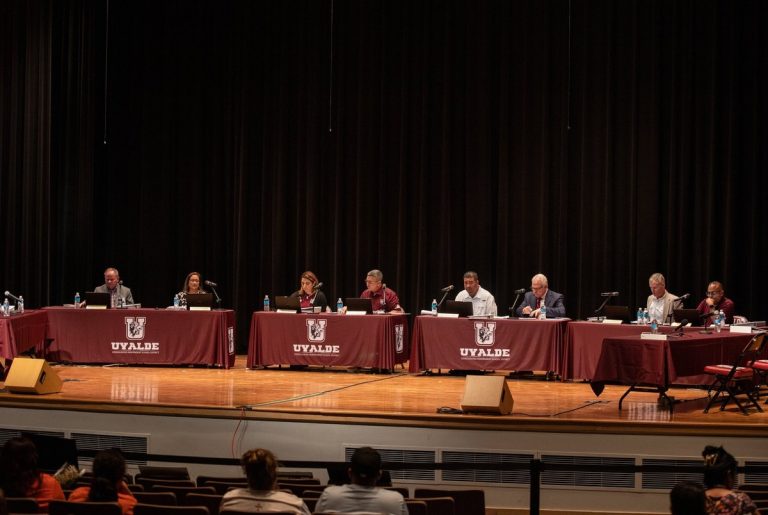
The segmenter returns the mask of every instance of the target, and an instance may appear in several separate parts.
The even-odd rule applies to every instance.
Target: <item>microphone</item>
[[[313,291],[316,291],[322,288],[323,286],[323,282],[317,282],[313,287]]]
[[[19,298],[10,293],[7,289],[4,293],[5,297],[9,297],[10,298],[17,303],[20,302]]]
[[[679,297],[678,297],[677,301],[682,301],[687,300],[690,296],[691,294],[689,293],[687,293],[683,295]]]
[[[705,319],[714,316],[714,312],[709,312],[707,313],[701,314],[700,317],[701,319]]]
[[[440,292],[445,293],[452,291],[454,289],[454,285],[450,285],[441,289]]]
[[[517,295],[523,294],[527,291],[526,290],[525,288],[521,288],[516,290],[512,293],[515,293]]]
[[[205,280],[204,283],[206,286],[215,287],[213,288],[218,287],[218,284],[209,280]]]
[[[615,292],[603,292],[599,295],[602,297],[616,297],[620,295],[620,292],[619,292],[613,291]]]

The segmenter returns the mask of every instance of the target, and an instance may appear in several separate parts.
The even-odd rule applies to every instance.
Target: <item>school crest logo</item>
[[[324,342],[326,339],[326,332],[327,320],[322,320],[314,319],[310,318],[306,320],[307,330],[307,337],[308,341],[315,342]]]
[[[130,340],[139,340],[143,339],[145,335],[146,321],[146,317],[125,317],[126,333],[126,337]]]
[[[496,322],[474,322],[475,338],[475,343],[479,346],[494,346],[495,340]]]
[[[395,333],[396,353],[401,353],[404,349],[404,329],[403,324],[396,324],[395,327]]]

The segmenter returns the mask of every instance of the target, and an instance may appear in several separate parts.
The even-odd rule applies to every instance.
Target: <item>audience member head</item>
[[[300,292],[307,295],[313,295],[315,286],[319,281],[316,275],[311,271],[306,271],[301,274],[300,281]]]
[[[721,447],[707,446],[702,453],[705,461],[704,484],[707,489],[718,487],[731,489],[735,486],[737,474],[737,462],[735,458]]]
[[[463,282],[464,288],[471,297],[474,297],[479,290],[480,285],[479,280],[478,274],[473,271],[467,271],[463,276]]]
[[[15,437],[7,440],[0,453],[0,486],[8,497],[27,497],[32,495],[35,483],[39,480],[40,472],[38,468],[38,455],[37,450],[33,442],[27,438],[21,437]]]
[[[241,463],[244,471],[247,477],[249,488],[256,490],[275,490],[277,481],[277,460],[275,456],[271,451],[261,448],[257,448],[244,453],[241,459]]]
[[[381,457],[377,450],[370,447],[363,447],[355,450],[350,461],[349,473],[352,483],[365,486],[375,486],[381,474]]]
[[[95,456],[92,468],[93,475],[88,500],[95,502],[116,502],[118,499],[118,491],[120,483],[124,480],[126,472],[126,462],[121,452],[116,449],[101,450]]]
[[[653,295],[657,298],[661,298],[666,292],[666,285],[664,276],[660,273],[655,273],[650,276],[649,281],[649,286]]]
[[[706,515],[706,496],[704,487],[700,483],[685,481],[675,485],[670,492],[670,508],[672,515]]]
[[[202,281],[201,273],[196,272],[191,272],[186,276],[184,284],[182,291],[186,293],[198,293],[202,291],[201,285]]]
[[[383,274],[379,269],[375,269],[368,272],[366,278],[366,285],[367,289],[373,293],[377,292],[382,288],[383,280]]]

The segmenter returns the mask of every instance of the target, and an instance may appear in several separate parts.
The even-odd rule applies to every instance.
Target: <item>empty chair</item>
[[[484,491],[480,489],[458,490],[419,489],[418,489],[414,490],[414,497],[420,499],[423,497],[449,497],[453,498],[455,505],[455,513],[463,515],[485,515],[485,502]]]
[[[455,502],[453,498],[449,497],[423,497],[416,499],[406,499],[406,501],[411,500],[416,500],[424,502],[427,506],[427,510],[430,515],[434,514],[445,515],[453,515],[456,513],[455,508]]]
[[[758,333],[747,344],[736,359],[731,365],[720,364],[706,366],[703,372],[714,376],[715,381],[710,387],[710,391],[715,390],[704,410],[707,414],[712,405],[719,401],[721,402],[720,411],[724,410],[728,403],[733,400],[744,415],[749,414],[746,408],[739,399],[739,395],[744,395],[749,404],[753,405],[759,412],[763,411],[758,403],[755,387],[755,371],[750,365],[755,361],[762,351],[765,340],[765,333]]]
[[[190,493],[185,496],[184,501],[185,505],[190,506],[204,506],[208,508],[210,515],[218,515],[221,502],[223,496],[218,494],[210,494]]]
[[[223,483],[246,483],[248,479],[244,476],[211,476],[201,475],[196,477],[196,482],[197,486],[207,486],[208,482]]]
[[[136,479],[136,484],[141,485],[145,488],[145,491],[149,491],[153,485],[162,485],[186,487],[192,487],[199,486],[193,481],[188,479],[184,480],[176,479],[158,478],[138,477]]]
[[[177,498],[175,493],[166,491],[160,492],[156,492],[133,492],[133,494],[139,503],[158,505],[169,505],[173,506],[178,505]]]
[[[428,515],[429,513],[427,503],[421,500],[410,499],[406,499],[406,507],[407,505],[409,515]]]
[[[209,494],[216,494],[215,488],[208,486],[200,487],[192,486],[188,487],[167,485],[163,484],[156,484],[151,487],[150,492],[171,492],[175,494],[178,505],[185,505],[184,497],[188,494],[192,493]]]
[[[159,505],[141,504],[141,503],[134,506],[134,515],[210,515],[207,507],[203,506],[169,506]]]
[[[177,479],[183,479],[187,480],[191,478],[186,467],[182,466],[159,466],[139,465],[140,472],[135,476],[137,477]]]
[[[9,513],[18,514],[35,514],[39,512],[39,506],[37,502],[34,498],[20,497],[7,497],[6,500],[7,508]]]
[[[75,502],[56,500],[51,500],[49,506],[49,515],[122,515],[122,507],[116,502]]]

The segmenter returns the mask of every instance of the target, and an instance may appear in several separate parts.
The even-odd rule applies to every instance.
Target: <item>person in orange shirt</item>
[[[37,499],[41,512],[47,513],[50,499],[64,500],[65,496],[60,485],[51,475],[38,471],[38,455],[36,447],[32,441],[23,437],[16,437],[8,440],[3,447],[0,453],[0,486],[7,497],[28,497]]]
[[[70,502],[116,502],[121,506],[123,515],[133,515],[133,507],[137,504],[137,500],[131,493],[124,480],[126,471],[125,459],[118,450],[102,450],[96,454],[93,464],[93,474],[91,486],[80,487],[72,491],[69,497]]]

